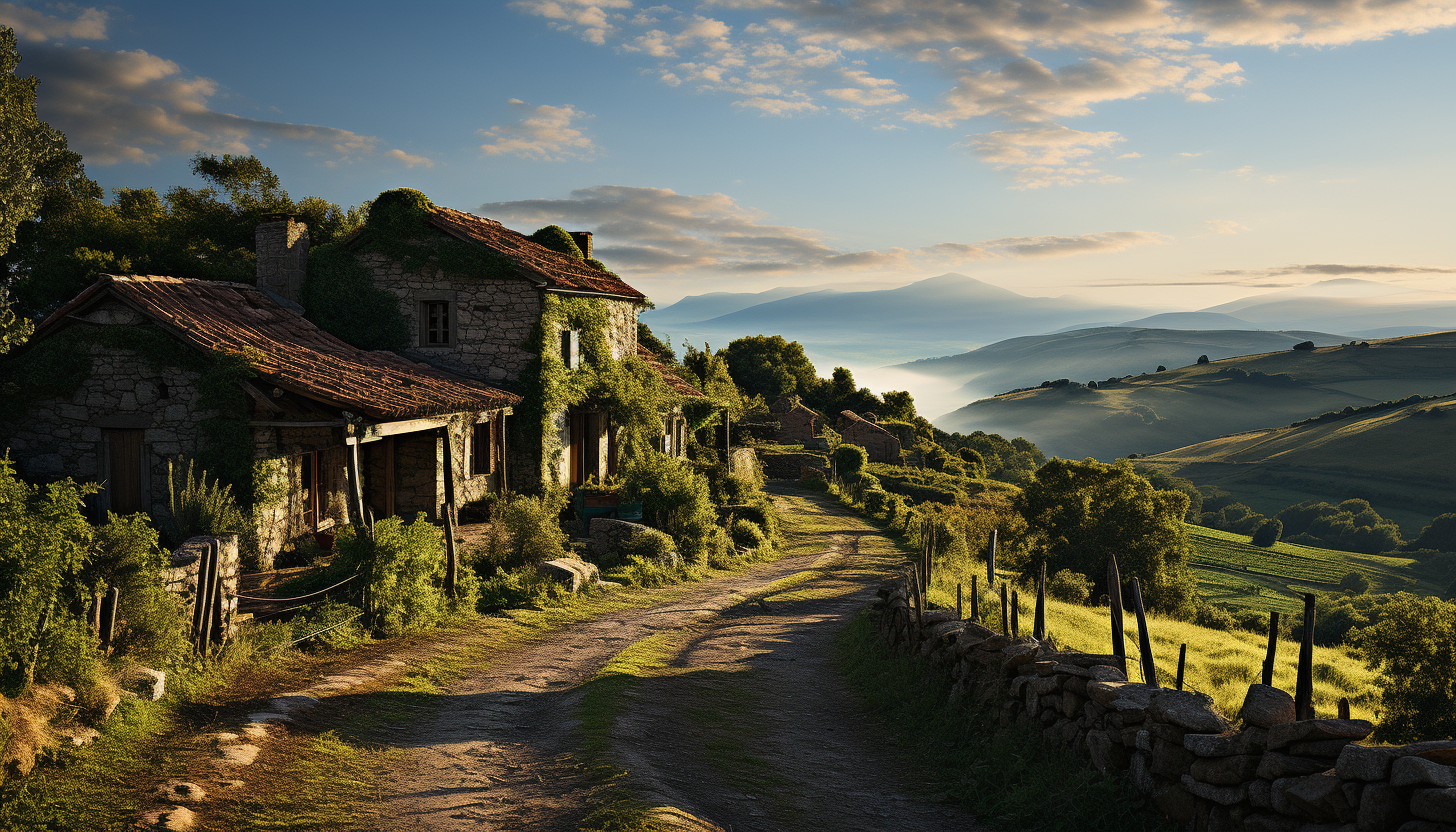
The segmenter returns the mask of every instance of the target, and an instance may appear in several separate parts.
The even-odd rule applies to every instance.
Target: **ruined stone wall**
[[[774,452],[772,448],[760,447],[757,451],[765,476],[770,479],[800,479],[809,468],[822,472],[828,469],[827,455],[821,453],[799,452]]]
[[[1237,729],[1204,695],[1128,682],[1116,656],[1063,651],[1029,638],[1012,638],[957,618],[952,610],[929,610],[916,622],[903,579],[881,586],[877,603],[881,633],[892,646],[921,656],[952,677],[951,703],[971,702],[998,711],[1002,726],[1017,723],[1041,727],[1045,735],[1105,774],[1122,774],[1171,820],[1199,832],[1246,830],[1253,832],[1456,832],[1456,740],[1399,746],[1360,746],[1374,728],[1368,721],[1344,719],[1295,720],[1293,699],[1283,690],[1252,684]]]
[[[201,440],[197,423],[216,412],[199,410],[198,373],[173,367],[157,366],[129,350],[111,350],[92,344],[90,374],[69,398],[38,401],[16,421],[0,426],[0,448],[8,447],[21,473],[29,479],[45,482],[71,477],[79,481],[100,482],[107,478],[109,465],[105,435],[107,429],[142,429],[144,495],[155,514],[165,509],[166,500],[166,459],[195,456]],[[97,505],[108,507],[104,490]]]
[[[258,499],[253,511],[260,569],[270,569],[277,555],[291,541],[309,531],[304,524],[305,507],[302,454],[317,451],[321,494],[318,503],[320,523],[328,519],[341,526],[348,522],[348,492],[343,427],[253,427],[255,470]]]
[[[191,622],[197,600],[199,571],[210,546],[217,546],[219,550],[219,583],[223,597],[221,623],[213,628],[227,640],[237,633],[236,617],[238,600],[234,595],[237,591],[241,565],[238,535],[227,535],[222,537],[200,536],[188,539],[171,554],[169,566],[163,570],[163,581],[165,589],[179,597],[185,609],[187,622]],[[123,598],[118,601],[118,618],[125,620],[127,599]]]

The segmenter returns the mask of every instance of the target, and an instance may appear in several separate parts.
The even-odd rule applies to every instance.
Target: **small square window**
[[[420,341],[422,346],[447,346],[453,343],[452,336],[452,325],[450,303],[446,301],[426,301],[421,303],[420,326]]]

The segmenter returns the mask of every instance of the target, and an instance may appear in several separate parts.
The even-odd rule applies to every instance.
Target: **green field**
[[[1264,611],[1277,610],[1284,614],[1301,611],[1304,592],[1337,592],[1340,579],[1351,572],[1359,571],[1370,580],[1372,592],[1387,593],[1405,591],[1425,595],[1442,595],[1443,588],[1422,578],[1417,561],[1407,558],[1368,555],[1280,542],[1266,549],[1252,545],[1248,536],[1189,525],[1187,529],[1192,547],[1192,563],[1202,596],[1208,601],[1228,606]]]

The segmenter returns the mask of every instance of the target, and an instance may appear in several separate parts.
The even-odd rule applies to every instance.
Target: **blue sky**
[[[1261,3],[1182,0],[780,2],[763,0],[650,4],[619,0],[525,0],[513,3],[126,3],[104,6],[0,2],[0,22],[17,28],[27,73],[42,79],[38,108],[85,156],[89,173],[106,187],[193,184],[186,163],[195,152],[253,152],[280,173],[289,191],[353,205],[393,186],[419,187],[437,203],[485,214],[527,232],[548,222],[597,232],[601,258],[661,303],[704,291],[756,291],[779,285],[891,285],[954,270],[1027,294],[1065,294],[1160,308],[1196,308],[1333,275],[1365,276],[1415,291],[1456,291],[1453,134],[1456,123],[1456,10],[1425,0],[1267,0]]]

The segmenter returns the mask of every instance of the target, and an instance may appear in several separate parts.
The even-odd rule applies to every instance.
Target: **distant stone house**
[[[417,260],[412,264],[390,247],[371,244],[370,226],[343,244],[367,268],[372,286],[394,294],[410,335],[406,355],[444,369],[519,392],[530,400],[542,392],[535,384],[542,357],[537,343],[558,352],[566,367],[577,367],[583,358],[578,332],[564,328],[549,315],[552,299],[593,299],[605,308],[603,335],[612,359],[641,356],[637,339],[638,314],[648,299],[616,276],[570,255],[557,252],[497,222],[457,210],[429,205],[426,200],[409,242],[463,244],[483,257]],[[528,490],[553,485],[575,485],[616,472],[619,434],[606,411],[589,407],[572,407],[548,414],[541,425],[514,418],[509,452],[515,487]],[[307,261],[308,240],[302,224],[286,219],[258,228],[259,285],[290,301],[299,301],[301,265]],[[685,429],[676,413],[664,413],[664,432],[658,446],[680,456],[685,446]],[[685,397],[701,395],[659,363],[650,361],[671,388]],[[571,235],[586,257],[592,257],[590,232]],[[265,267],[262,251],[283,252]]]
[[[32,367],[20,388],[31,392],[0,426],[0,447],[7,447],[22,473],[38,481],[68,477],[105,484],[90,507],[96,513],[165,512],[168,459],[216,459],[213,474],[226,474],[252,502],[252,521],[264,568],[290,540],[359,518],[362,514],[442,517],[447,500],[468,501],[506,488],[505,417],[521,399],[514,394],[386,352],[359,350],[324,332],[264,290],[240,284],[161,277],[106,275],[42,322],[10,367]],[[36,368],[65,367],[65,379],[36,378]]]
[[[870,461],[897,464],[901,463],[901,444],[898,438],[884,427],[849,410],[841,411],[838,427],[843,442],[860,446],[866,450]]]
[[[797,396],[786,396],[776,399],[770,406],[770,411],[779,422],[779,427],[775,435],[776,441],[783,444],[796,444],[813,445],[822,433],[818,424],[819,417],[817,413],[803,404]]]

